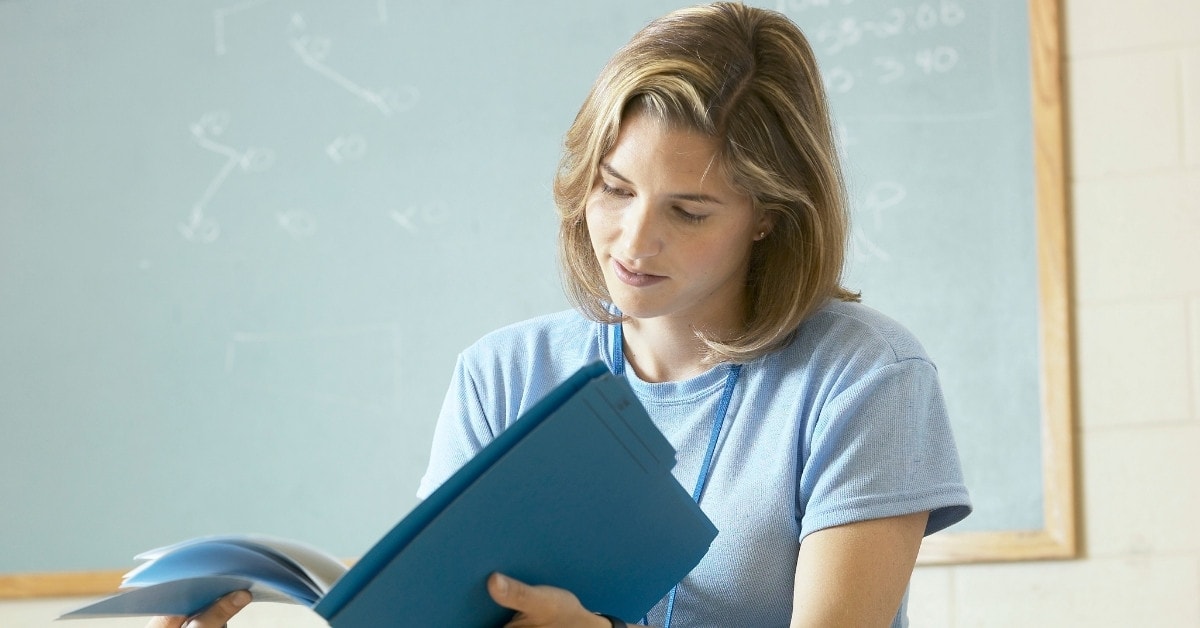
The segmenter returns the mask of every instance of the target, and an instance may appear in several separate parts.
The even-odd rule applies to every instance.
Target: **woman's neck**
[[[649,382],[679,381],[693,377],[711,368],[712,364],[707,359],[707,346],[691,325],[677,325],[661,319],[632,319],[625,322],[622,327],[625,361],[640,379]]]

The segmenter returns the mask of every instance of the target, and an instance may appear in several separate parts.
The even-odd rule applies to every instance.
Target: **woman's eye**
[[[618,187],[614,187],[602,182],[601,185],[601,190],[604,194],[621,198],[627,198],[633,195],[628,190]]]
[[[700,214],[696,214],[679,207],[675,207],[674,210],[677,216],[686,222],[695,223],[701,222],[708,216]]]

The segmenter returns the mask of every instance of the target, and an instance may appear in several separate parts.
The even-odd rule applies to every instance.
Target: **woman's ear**
[[[771,232],[774,226],[774,215],[769,212],[763,211],[760,214],[753,239],[756,241],[760,241],[766,238]]]

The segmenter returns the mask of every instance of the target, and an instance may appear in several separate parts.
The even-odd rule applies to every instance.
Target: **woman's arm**
[[[857,522],[821,530],[808,535],[801,544],[795,579],[791,628],[888,627],[896,615],[913,570],[928,518],[928,511],[915,514]],[[593,625],[604,628],[608,623],[583,608],[576,597],[566,590],[545,586],[532,586],[494,573],[488,580],[488,591],[498,604],[519,612],[507,628],[570,626],[574,627]]]
[[[928,511],[914,514],[856,522],[817,531],[804,538],[800,547],[795,579],[791,628],[890,626],[898,611],[913,570],[928,518]]]

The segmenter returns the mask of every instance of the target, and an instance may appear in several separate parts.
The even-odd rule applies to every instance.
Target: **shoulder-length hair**
[[[772,230],[753,246],[747,280],[745,327],[735,338],[705,338],[709,361],[748,362],[785,344],[802,321],[830,299],[857,300],[841,283],[849,226],[845,188],[824,89],[813,52],[805,37],[789,19],[777,12],[724,2],[675,11],[648,24],[617,52],[601,72],[566,135],[553,191],[560,216],[559,254],[567,296],[584,315],[601,322],[618,322],[586,226],[585,207],[595,182],[600,161],[614,145],[623,116],[633,107],[648,111],[670,125],[707,135],[719,142],[718,162],[735,187],[750,195],[755,210],[765,212]]]

